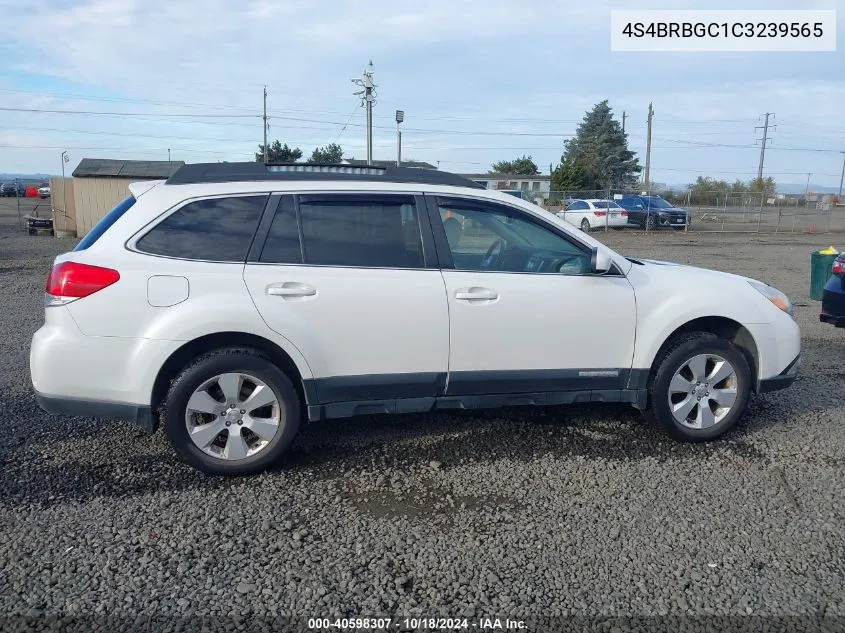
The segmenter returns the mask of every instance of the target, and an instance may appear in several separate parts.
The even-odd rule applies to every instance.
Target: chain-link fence
[[[636,229],[647,231],[665,229],[693,231],[767,232],[772,233],[787,232],[820,233],[845,231],[845,204],[839,204],[835,195],[807,195],[793,196],[755,192],[693,191],[668,192],[664,191],[630,191],[607,189],[554,191],[532,198],[541,206],[574,225],[591,230]]]

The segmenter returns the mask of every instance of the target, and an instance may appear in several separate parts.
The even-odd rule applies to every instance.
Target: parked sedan
[[[50,186],[43,186],[38,189],[38,194],[39,198],[46,198],[51,197],[51,191]]]
[[[832,266],[832,274],[824,288],[822,299],[822,306],[820,316],[820,321],[832,324],[837,327],[845,327],[845,252],[837,257]]]
[[[613,228],[622,228],[628,225],[628,212],[615,202],[601,199],[574,199],[569,202],[564,211],[558,212],[557,216],[569,223],[580,228],[583,232],[588,232],[593,228],[600,228],[606,226]]]
[[[25,186],[21,183],[13,181],[7,181],[0,186],[0,195],[6,197],[17,197],[15,196],[24,197],[25,195]]]
[[[628,211],[628,221],[643,228],[652,229],[660,227],[682,229],[691,223],[691,219],[687,211],[677,208],[661,197],[656,195],[636,195],[626,194],[616,201],[620,206]]]

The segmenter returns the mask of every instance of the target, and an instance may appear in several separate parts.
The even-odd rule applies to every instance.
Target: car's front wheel
[[[166,434],[173,448],[182,460],[206,473],[216,475],[242,475],[260,472],[274,463],[293,441],[300,426],[301,405],[296,390],[288,377],[265,356],[254,350],[242,348],[227,348],[204,354],[187,366],[172,383],[165,402],[163,416]]]
[[[729,341],[706,332],[695,332],[680,336],[671,343],[658,359],[649,384],[649,399],[651,415],[677,440],[692,442],[701,442],[715,439],[730,430],[742,416],[748,403],[752,380],[751,369],[742,351]]]

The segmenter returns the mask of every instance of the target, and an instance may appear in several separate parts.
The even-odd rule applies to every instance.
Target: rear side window
[[[267,263],[302,263],[301,248],[296,213],[291,196],[284,196],[280,201],[269,230],[268,235],[260,256],[259,261]]]
[[[84,250],[88,248],[92,245],[130,208],[135,204],[136,200],[134,196],[130,196],[120,202],[99,221],[82,239],[73,250],[78,251]]]
[[[315,265],[403,268],[424,268],[418,217],[413,197],[376,197],[345,195],[333,199],[328,196],[313,200],[304,199],[300,202],[299,209],[303,243],[304,263]]]
[[[254,196],[238,196],[200,200],[186,204],[160,222],[136,243],[136,249],[146,253],[170,257],[208,261],[239,262],[245,261],[249,247],[267,201],[268,195]]]

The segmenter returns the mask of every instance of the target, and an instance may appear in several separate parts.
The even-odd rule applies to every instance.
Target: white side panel
[[[358,375],[430,372],[446,372],[448,357],[448,311],[442,277],[438,270],[408,270],[250,264],[245,267],[244,278],[257,308],[269,327],[292,341],[308,360],[315,378]]]
[[[179,345],[173,342],[134,338],[85,336],[79,331],[66,306],[48,308],[46,323],[33,336],[30,354],[31,380],[36,391],[49,396],[149,405],[155,374],[163,362]]]
[[[497,273],[443,270],[449,298],[451,333],[450,371],[613,368],[626,369],[631,367],[636,319],[636,310],[633,290],[625,277]],[[456,295],[468,288],[487,289],[497,296],[492,300],[461,300]]]
[[[646,266],[633,265],[628,276],[636,291],[638,310],[637,342],[634,359],[634,368],[650,368],[661,346],[678,328],[695,319],[705,317],[724,317],[742,324],[754,334],[764,328],[779,328],[774,322],[781,314],[791,321],[789,317],[776,308],[741,277],[687,266],[673,265],[646,264]],[[755,336],[755,342],[762,356],[771,353],[767,346]],[[791,339],[794,335],[791,327],[782,331]]]

